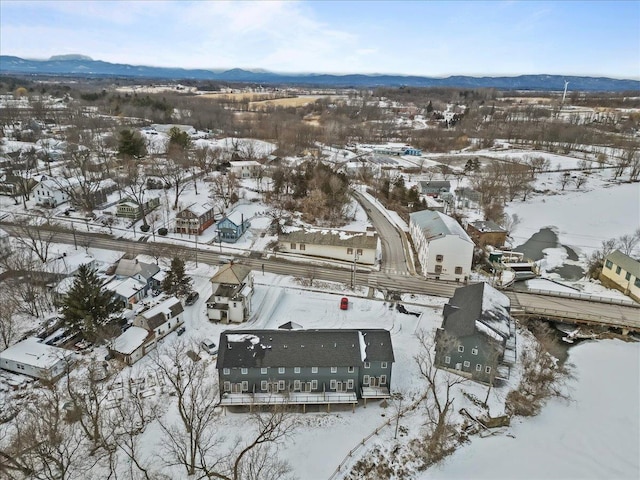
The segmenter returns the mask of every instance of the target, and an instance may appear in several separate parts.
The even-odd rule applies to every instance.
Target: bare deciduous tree
[[[425,407],[427,418],[427,437],[425,441],[425,448],[429,463],[436,462],[452,450],[454,431],[451,416],[454,402],[453,387],[467,381],[464,377],[437,368],[435,364],[435,351],[433,338],[421,330],[417,335],[420,346],[419,351],[415,358],[421,375],[426,384],[428,394]],[[453,343],[455,338],[443,339],[443,343]],[[443,347],[445,352],[448,347],[442,345],[439,340],[438,352]]]

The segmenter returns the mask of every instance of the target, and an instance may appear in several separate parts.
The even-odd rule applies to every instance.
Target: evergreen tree
[[[124,157],[127,156],[139,159],[143,157],[147,154],[145,139],[137,132],[128,129],[120,130],[118,146],[118,151],[119,155]]]
[[[177,146],[185,150],[191,148],[191,140],[187,132],[183,131],[179,127],[173,126],[169,131],[169,144]]]
[[[427,113],[429,113],[433,112],[434,108],[433,109],[432,103],[430,100],[426,108]]]
[[[75,280],[71,288],[64,297],[62,303],[62,313],[65,324],[71,328],[79,330],[84,338],[94,342],[98,337],[99,328],[104,325],[111,315],[122,309],[122,305],[116,300],[112,292],[102,289],[102,283],[95,270],[91,268],[87,263],[79,267]]]
[[[177,257],[174,257],[171,261],[171,266],[163,281],[162,288],[164,292],[170,295],[187,295],[191,290],[191,285],[192,279],[185,274],[185,266],[184,261]]]

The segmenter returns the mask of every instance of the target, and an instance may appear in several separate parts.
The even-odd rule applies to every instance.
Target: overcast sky
[[[59,1],[49,0],[38,2],[0,0],[0,54],[31,58],[47,58],[53,55],[78,53],[109,62],[156,66],[215,69],[240,68],[259,68],[279,72],[364,73],[386,73],[430,76],[547,74],[607,76],[617,78],[640,78],[640,1],[522,1],[486,2],[384,1],[238,2],[211,1],[119,2]]]

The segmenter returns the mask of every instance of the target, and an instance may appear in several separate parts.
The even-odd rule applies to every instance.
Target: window
[[[332,374],[337,373],[337,367],[331,367],[331,372]]]
[[[380,385],[386,385],[386,375],[381,375],[380,378]]]
[[[229,381],[225,381],[223,384],[223,390],[226,392],[230,392],[231,388],[230,383]]]
[[[280,374],[284,374],[285,372],[285,367],[279,367],[278,369],[278,373]]]
[[[636,287],[640,287],[640,278],[636,278],[634,284]]]
[[[291,250],[295,250],[296,248],[296,243],[291,243]]]
[[[280,390],[281,391],[285,389],[285,382],[284,380],[280,380],[279,382],[278,380],[278,390]]]
[[[618,276],[621,272],[621,267],[619,266],[617,267],[616,268],[616,274],[618,274]]]
[[[351,379],[347,381],[347,389],[352,390],[354,387],[354,380]]]
[[[443,255],[436,255],[436,262],[442,262],[443,260]]]
[[[299,391],[301,387],[301,383],[300,380],[294,380],[294,390],[295,390]]]
[[[229,375],[230,373],[230,369],[228,368],[224,368],[223,371],[223,375]]]
[[[480,372],[482,369],[482,365],[480,364],[476,364],[476,371]]]
[[[347,253],[348,255],[352,255],[353,253],[353,248],[347,248]]]
[[[261,390],[263,391],[267,391],[268,389],[268,382],[266,380],[262,380],[264,381],[261,381]]]
[[[445,364],[450,364],[451,358],[450,356],[445,356],[444,361]]]
[[[317,374],[318,372],[318,367],[312,367],[312,372],[313,374]]]
[[[241,374],[246,375],[248,373],[248,369],[246,368],[241,368]]]
[[[261,374],[263,374],[263,375],[268,373],[268,369],[263,367],[262,369],[261,367]]]
[[[363,385],[368,386],[370,382],[370,378],[369,375],[364,375],[363,378]]]
[[[471,353],[474,355],[477,355],[478,353],[478,352],[477,348],[473,348]]]
[[[458,348],[458,352],[462,352],[460,353],[464,352],[464,347],[463,345],[459,345]]]
[[[358,256],[362,256],[363,255],[363,251],[362,249],[358,249],[357,248],[356,253]]]
[[[305,244],[301,243],[299,246],[299,249],[302,251],[306,250],[305,249]]]
[[[353,366],[349,366],[351,367],[348,367],[348,373],[354,373],[355,369]]]
[[[605,264],[606,268],[611,269],[612,269],[613,265],[613,264],[610,260],[606,260]]]
[[[631,277],[631,275],[628,271],[625,276],[625,280],[629,281]]]
[[[455,274],[462,274],[462,267],[458,267],[460,266],[456,267],[455,268]]]
[[[387,362],[381,362],[381,368],[385,369],[389,367],[388,366]]]
[[[318,381],[316,380],[312,380],[311,383],[311,388],[312,390],[316,390],[318,387]]]
[[[331,380],[330,383],[330,388],[331,390],[335,390],[336,388],[336,380]]]
[[[370,362],[364,362],[364,367],[365,369],[369,369],[370,367]]]
[[[436,265],[435,268],[435,273],[438,274],[442,273],[442,265]]]
[[[485,369],[485,373],[487,373],[487,374],[491,372],[491,368],[490,366],[486,366]]]
[[[468,368],[470,366],[470,362],[468,361],[464,361],[463,364],[465,368]]]
[[[300,367],[294,367],[294,373],[299,374],[300,372]]]

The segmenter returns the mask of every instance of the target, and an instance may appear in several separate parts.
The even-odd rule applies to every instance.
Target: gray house
[[[428,196],[437,197],[442,194],[450,193],[451,185],[450,181],[419,181],[420,189],[420,193]]]
[[[444,306],[442,327],[436,331],[436,349],[435,364],[440,368],[452,371],[462,376],[485,383],[493,383],[497,380],[505,380],[509,378],[510,368],[516,361],[516,348],[515,325],[510,316],[510,301],[506,296],[486,283],[479,283],[456,289],[448,304]]]
[[[359,330],[244,330],[225,331],[221,333],[217,364],[221,402],[223,406],[293,404],[305,405],[316,404],[327,405],[328,411],[331,404],[350,404],[354,407],[362,399],[389,398],[392,365],[395,360],[389,331],[381,329]]]
[[[159,283],[156,279],[156,275],[161,271],[158,265],[141,262],[136,259],[121,259],[118,264],[115,273],[117,279],[133,278],[145,284],[144,295],[151,289],[159,287]]]

